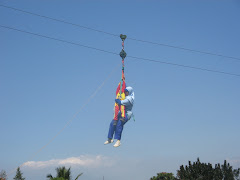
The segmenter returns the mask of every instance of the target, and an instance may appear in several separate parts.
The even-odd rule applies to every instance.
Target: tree
[[[160,173],[157,173],[157,176],[153,176],[150,180],[175,180],[176,179],[173,174],[174,173],[169,173],[164,172]]]
[[[201,163],[198,157],[197,161],[192,164],[190,160],[189,163],[189,164],[184,167],[183,164],[181,167],[180,165],[180,170],[177,171],[177,177],[181,180],[191,179],[198,180],[233,180],[238,178],[240,169],[235,169],[234,171],[231,165],[225,160],[223,165],[217,164],[215,164],[215,168],[212,167],[212,164],[208,163]]]
[[[177,177],[174,177],[172,173],[164,173],[166,172],[161,173],[157,173],[157,176],[153,176],[150,180],[240,180],[240,168],[236,169],[233,169],[231,165],[230,165],[225,159],[224,164],[220,165],[219,163],[214,165],[216,166],[214,168],[211,163],[202,163],[198,157],[197,161],[192,163],[190,160],[188,163],[188,165],[184,166],[185,165],[181,165],[179,170],[177,170]]]
[[[56,168],[57,174],[57,175],[58,176],[54,177],[50,174],[47,175],[47,178],[50,180],[71,180],[71,170],[70,168],[68,169],[65,168],[65,166],[61,167]],[[76,180],[84,173],[80,173],[75,179]]]
[[[18,167],[17,170],[15,177],[12,179],[17,180],[24,180],[26,179],[22,177],[22,173],[23,174],[20,170],[20,167]]]
[[[240,174],[240,168],[236,169],[234,169],[233,174],[234,172],[234,176],[236,180],[240,180],[240,176],[239,178]]]
[[[2,170],[0,173],[0,180],[7,180],[7,178],[6,171]]]
[[[234,176],[232,166],[230,166],[230,164],[225,160],[223,165],[221,166],[224,180],[226,179],[226,180],[230,179],[228,180],[234,179]]]

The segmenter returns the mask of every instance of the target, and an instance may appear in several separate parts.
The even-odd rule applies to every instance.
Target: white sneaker
[[[117,140],[115,144],[114,143],[114,147],[119,147],[121,145],[120,140]]]
[[[103,143],[106,144],[104,145],[111,143],[113,143],[113,139],[109,139]]]

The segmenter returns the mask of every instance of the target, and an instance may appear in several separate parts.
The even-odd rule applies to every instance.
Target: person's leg
[[[116,144],[115,142],[114,147],[118,147],[122,144],[120,142],[123,129],[123,127],[126,122],[127,121],[119,120],[118,121],[115,132],[115,139],[117,139]]]
[[[124,125],[127,121],[125,120],[118,120],[116,127],[115,134],[115,139],[120,140],[121,140],[122,133]]]
[[[113,139],[113,135],[116,130],[116,128],[118,120],[112,120],[112,123],[111,121],[108,134],[108,138],[110,139]]]
[[[113,143],[113,135],[116,129],[117,120],[116,122],[116,120],[112,120],[109,127],[108,138],[108,140],[103,143],[106,144]]]

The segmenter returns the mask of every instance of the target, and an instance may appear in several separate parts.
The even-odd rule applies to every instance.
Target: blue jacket
[[[131,119],[133,112],[132,114],[132,110],[134,103],[135,96],[134,95],[133,88],[128,86],[127,88],[126,86],[127,91],[128,89],[129,95],[125,97],[125,99],[121,101],[121,104],[125,106],[126,113],[129,121],[129,119]]]

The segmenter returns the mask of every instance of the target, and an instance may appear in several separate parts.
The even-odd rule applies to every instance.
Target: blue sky
[[[43,180],[49,172],[55,175],[55,168],[61,165],[72,166],[73,176],[81,172],[85,174],[80,178],[84,180],[103,179],[131,179],[146,180],[160,172],[176,172],[180,165],[187,164],[189,160],[194,161],[199,157],[202,162],[221,163],[226,159],[236,168],[240,166],[239,122],[240,112],[240,77],[157,63],[127,57],[125,61],[126,83],[134,88],[136,100],[133,111],[136,121],[128,121],[123,132],[122,145],[118,148],[114,148],[110,145],[104,146],[110,121],[113,117],[114,93],[121,76],[121,60],[119,56],[35,36],[3,28],[0,28],[0,140],[1,144],[0,163],[0,170],[4,169],[8,172],[20,165],[25,164],[22,168],[23,175],[28,179]],[[240,11],[240,4],[237,0],[187,1],[57,1],[0,0],[0,4],[20,9],[115,34],[126,34],[128,37],[240,58],[240,27],[239,23]],[[0,7],[0,25],[7,26],[116,53],[121,52],[121,38],[80,28]],[[128,55],[144,58],[236,74],[240,74],[240,60],[220,57],[134,41],[127,38],[125,48]],[[51,143],[39,152],[67,123],[71,122]],[[96,95],[89,99],[100,86]],[[14,176],[15,172],[9,175],[9,180]]]

